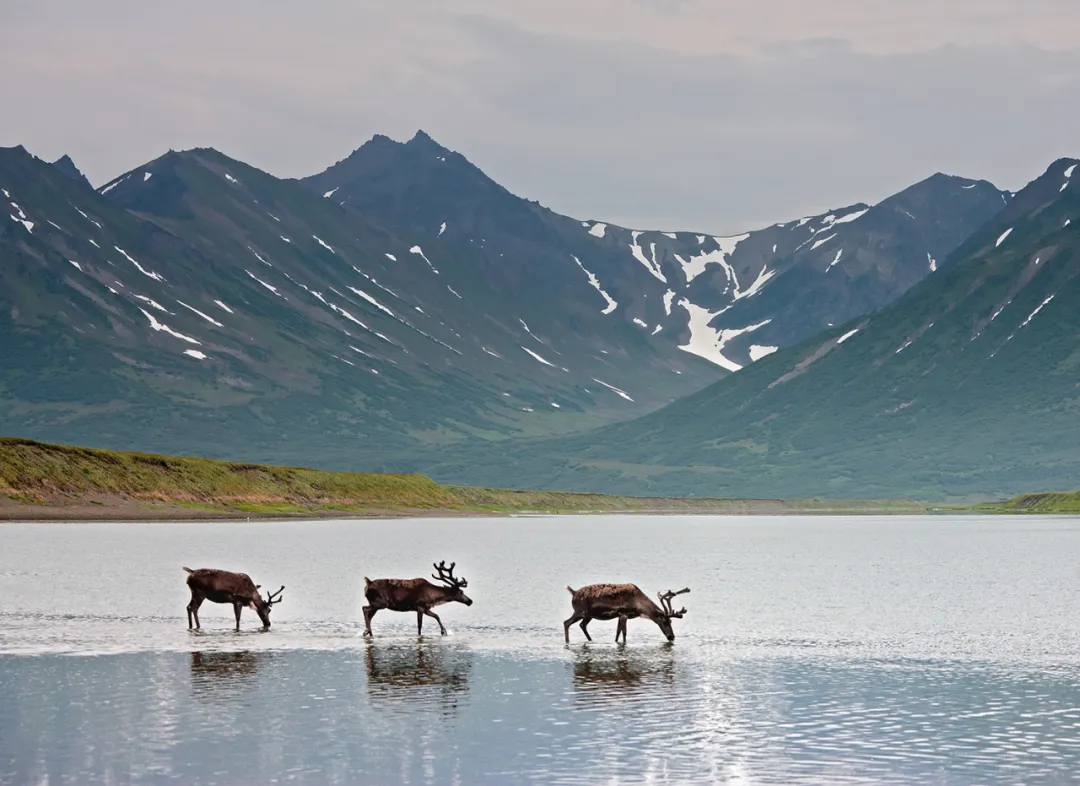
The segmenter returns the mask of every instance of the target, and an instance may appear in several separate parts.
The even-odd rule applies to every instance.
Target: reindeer
[[[284,586],[264,599],[259,594],[260,585],[256,585],[247,574],[215,569],[203,569],[193,570],[185,566],[183,570],[188,573],[187,584],[191,592],[191,599],[187,607],[189,630],[194,617],[194,629],[200,629],[198,610],[205,599],[215,603],[232,604],[234,608],[236,621],[236,630],[240,631],[240,621],[242,609],[246,606],[254,610],[263,622],[264,630],[271,626],[269,616],[272,606],[280,602]]]
[[[433,607],[450,602],[458,602],[470,607],[473,601],[461,591],[467,586],[467,579],[453,577],[454,562],[447,568],[443,561],[434,565],[438,575],[432,573],[432,578],[442,582],[443,586],[435,585],[423,578],[405,579],[381,579],[371,580],[364,576],[365,596],[369,604],[362,608],[365,624],[364,636],[372,636],[371,621],[378,610],[383,609],[402,612],[415,611],[417,615],[418,636],[422,634],[423,617],[427,615],[435,619],[439,625],[441,634],[446,635],[446,630],[437,614],[432,611]]]
[[[676,592],[670,591],[658,594],[661,603],[658,607],[640,588],[632,584],[593,584],[575,590],[567,585],[566,589],[572,594],[573,615],[564,622],[564,634],[568,645],[570,625],[580,621],[580,626],[587,639],[592,641],[586,626],[593,619],[605,620],[618,619],[616,643],[621,635],[624,645],[626,641],[627,620],[642,617],[652,620],[657,624],[670,643],[675,638],[671,623],[674,618],[682,618],[686,612],[685,607],[675,612],[671,606],[671,601],[675,596],[690,592],[689,587]]]

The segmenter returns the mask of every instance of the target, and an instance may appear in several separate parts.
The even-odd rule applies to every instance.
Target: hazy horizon
[[[321,171],[379,133],[404,142],[421,128],[443,145],[461,153],[509,190],[568,215],[634,227],[730,234],[857,202],[874,203],[940,170],[1017,191],[1059,157],[1080,155],[1071,130],[1080,124],[1080,47],[1073,40],[1080,9],[1060,0],[1015,3],[918,0],[900,7],[854,0],[828,0],[810,8],[792,0],[716,4],[686,0],[525,1],[508,7],[490,0],[466,0],[451,7],[429,0],[393,7],[366,7],[330,0],[294,7],[243,0],[223,8],[202,0],[177,8],[150,7],[124,0],[93,9],[65,0],[31,6],[0,0],[6,21],[0,36],[0,62],[13,77],[0,85],[0,100],[11,110],[0,130],[0,145],[21,145],[48,161],[67,153],[97,186],[170,150],[208,146],[280,177],[300,177]]]

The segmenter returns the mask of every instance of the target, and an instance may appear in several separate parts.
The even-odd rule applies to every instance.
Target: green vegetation
[[[929,510],[923,503],[883,501],[673,499],[443,486],[422,475],[330,472],[310,469],[103,450],[47,444],[24,439],[0,438],[0,494],[10,502],[0,508],[10,519],[25,516],[28,508],[40,508],[58,518],[102,517],[111,514],[126,518],[205,516],[230,517],[253,515],[271,517],[332,516],[351,513],[484,512],[533,512],[556,513],[593,512],[840,513],[909,513]],[[86,512],[92,504],[101,509]]]
[[[1024,494],[1002,502],[987,503],[975,507],[978,512],[994,513],[1041,514],[1080,514],[1080,492],[1053,492]]]

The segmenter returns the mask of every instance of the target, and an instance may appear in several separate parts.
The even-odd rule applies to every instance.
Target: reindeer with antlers
[[[450,602],[458,602],[470,607],[473,601],[462,591],[468,584],[466,579],[454,577],[453,572],[456,563],[452,562],[448,569],[444,561],[433,565],[438,573],[431,576],[443,585],[435,585],[423,578],[405,579],[382,579],[370,580],[365,575],[365,596],[369,603],[362,608],[365,624],[364,636],[372,636],[371,621],[378,610],[383,609],[403,612],[416,611],[418,635],[422,634],[423,616],[431,616],[439,625],[441,634],[446,636],[446,630],[437,614],[432,611],[433,607]]]
[[[683,608],[675,612],[671,605],[672,599],[678,595],[691,592],[688,587],[676,592],[672,591],[658,593],[661,605],[657,606],[647,595],[634,584],[593,584],[575,590],[567,585],[566,589],[572,594],[573,615],[564,622],[564,635],[569,645],[569,627],[580,620],[580,626],[588,641],[592,640],[586,626],[593,619],[605,620],[618,619],[616,643],[621,635],[624,645],[626,641],[627,620],[641,617],[653,620],[670,642],[675,638],[670,620],[683,617],[687,610]]]
[[[270,628],[269,614],[273,605],[280,602],[284,584],[277,592],[268,594],[265,600],[259,593],[260,585],[256,585],[247,574],[215,569],[201,569],[193,570],[185,566],[183,570],[188,573],[187,584],[191,592],[191,599],[187,607],[189,629],[193,627],[192,622],[194,617],[194,628],[200,629],[198,610],[204,600],[224,604],[233,604],[236,621],[236,631],[240,630],[241,612],[246,605],[257,613],[263,623],[264,629]]]

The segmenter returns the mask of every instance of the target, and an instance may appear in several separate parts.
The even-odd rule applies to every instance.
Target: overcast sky
[[[342,158],[377,132],[405,141],[420,127],[444,145],[460,152],[509,189],[574,217],[602,219],[629,227],[732,233],[858,201],[876,201],[939,170],[1020,188],[1059,156],[1080,156],[1080,6],[1076,0],[409,0],[193,0],[169,4],[139,0],[0,0],[0,145],[22,144],[43,159],[69,153],[96,186],[171,149],[210,146],[282,177],[311,174]]]

